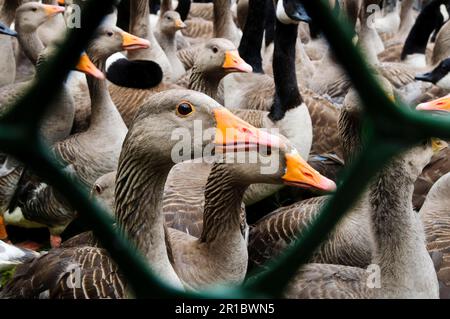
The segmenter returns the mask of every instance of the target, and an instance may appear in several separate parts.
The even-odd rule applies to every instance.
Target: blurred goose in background
[[[89,128],[85,132],[77,134],[57,143],[53,147],[53,151],[66,171],[80,179],[83,185],[90,189],[97,178],[117,168],[117,164],[123,140],[128,131],[107,90],[107,85],[105,79],[87,78],[91,100],[91,119]],[[32,182],[19,194],[18,203],[20,208],[26,219],[48,225],[51,233],[51,241],[52,247],[58,247],[62,241],[59,235],[76,216],[72,208],[68,206],[55,189],[48,184]],[[113,53],[124,50],[135,50],[149,47],[149,42],[125,32],[118,28],[103,25],[96,32],[96,39],[86,49],[96,67],[105,72],[106,59]]]
[[[173,130],[181,126],[192,133],[188,136],[194,137],[192,121],[202,119],[203,128],[216,128],[213,138],[216,154],[240,151],[255,151],[260,147],[281,148],[280,139],[259,130],[236,117],[211,98],[198,92],[186,90],[172,90],[153,95],[140,110],[125,139],[120,158],[116,182],[116,206],[115,213],[118,222],[147,260],[155,273],[168,284],[179,288],[183,287],[182,281],[176,272],[171,262],[174,256],[167,253],[171,251],[171,242],[168,238],[161,209],[163,188],[167,175],[174,164],[172,158],[172,150],[178,142],[171,138]],[[84,247],[51,250],[48,254],[29,263],[20,266],[11,282],[0,293],[2,298],[29,298],[33,297],[50,298],[64,297],[76,298],[125,297],[129,296],[127,286],[115,265],[102,248]],[[66,279],[71,273],[69,265],[80,265],[81,287],[68,286]],[[198,152],[211,142],[207,140],[202,142],[190,156],[203,156],[203,152]],[[201,272],[217,271],[212,269],[195,269],[191,276],[201,277]],[[188,258],[193,251],[187,247],[179,252]],[[96,271],[105,271],[109,276],[92,276]],[[239,229],[238,240],[243,240]],[[193,266],[201,260],[196,259]],[[225,131],[234,133],[229,136]],[[143,137],[147,143],[141,143]],[[247,146],[243,149],[241,143]],[[96,289],[101,286],[105,289]]]
[[[44,50],[44,46],[37,36],[36,31],[40,25],[60,9],[33,2],[23,5],[17,10],[16,19],[16,26],[19,31],[18,35],[19,39],[22,44],[22,49],[31,56],[38,56],[37,61],[35,78],[31,81],[13,84],[0,88],[0,107],[2,115],[9,110],[5,108],[11,105],[20,98],[23,93],[39,78],[39,73],[42,68],[44,63],[55,50],[53,45]],[[73,100],[66,85],[64,84],[61,91],[49,108],[49,109],[42,122],[40,131],[43,137],[50,145],[67,137],[71,130],[74,117],[74,109]],[[16,206],[11,201],[15,193],[20,179],[23,173],[23,166],[18,162],[5,154],[1,154],[0,185],[1,190],[0,195],[0,214],[5,213],[6,224],[18,224],[23,225],[24,220],[22,214],[15,214],[12,209],[7,212],[7,210]],[[76,68],[78,70],[94,76],[104,78],[103,74],[90,62],[89,58],[85,54],[81,56],[80,61]],[[25,222],[26,226],[38,227],[43,225]],[[25,36],[22,30],[26,30]]]
[[[40,256],[40,254],[32,250],[22,248],[11,245],[4,242],[0,239],[0,272],[2,271],[9,270],[15,267],[20,264],[27,262],[36,258]]]
[[[0,22],[0,52],[2,52],[2,59],[0,59],[0,87],[13,83],[15,79],[16,68],[14,51],[13,48],[13,42],[11,38],[17,36],[17,33],[9,28],[9,27]]]
[[[66,24],[63,15],[56,15],[47,21],[38,29],[38,33],[39,37],[45,46],[55,42],[57,40],[62,38],[66,31]],[[59,1],[57,0],[42,0],[43,4],[53,5],[57,6]]]
[[[292,298],[439,298],[439,285],[433,263],[425,245],[425,236],[422,223],[412,208],[411,199],[415,180],[432,157],[433,151],[430,141],[425,141],[391,160],[382,170],[368,188],[370,208],[369,213],[374,242],[371,264],[375,265],[378,277],[381,282],[379,287],[374,284],[375,289],[367,285],[371,273],[364,268],[353,267],[329,264],[307,264],[300,269],[285,293],[285,297]]]
[[[161,17],[158,23],[158,29],[155,33],[155,36],[162,48],[166,54],[172,66],[173,74],[173,80],[176,81],[185,74],[185,70],[183,65],[179,59],[177,55],[177,46],[176,37],[177,31],[184,29],[186,26],[184,22],[182,21],[179,13],[175,11],[166,11]]]

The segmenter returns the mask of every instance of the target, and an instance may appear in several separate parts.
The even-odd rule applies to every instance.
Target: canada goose
[[[16,32],[8,28],[7,26],[0,22],[0,52],[2,52],[2,58],[0,61],[0,87],[13,83],[15,79],[16,68],[15,61],[15,57],[13,47],[13,43],[11,37],[15,37],[17,34]]]
[[[161,212],[161,198],[166,177],[173,165],[172,150],[178,142],[171,138],[173,130],[181,127],[192,133],[188,136],[193,137],[193,120],[202,120],[202,128],[215,128],[213,139],[216,153],[242,150],[241,146],[246,146],[248,150],[253,150],[257,147],[280,147],[280,139],[258,130],[234,116],[214,100],[201,93],[187,90],[172,90],[153,95],[139,111],[123,143],[116,182],[116,214],[117,220],[127,235],[146,258],[155,273],[168,284],[182,288],[182,284],[170,261],[167,251],[170,242],[166,243],[163,216]],[[19,267],[14,278],[1,292],[1,297],[18,297],[25,298],[38,297],[99,298],[104,297],[122,298],[128,295],[126,283],[104,249],[89,247],[79,248],[53,249],[45,256]],[[71,275],[66,265],[80,263],[82,259],[91,262],[79,264],[79,273],[82,278],[80,287],[69,287],[64,279]],[[203,140],[200,145],[193,144],[195,149],[189,156],[202,156],[204,147],[210,144],[210,140]],[[92,277],[93,272],[106,271],[111,275],[103,277]],[[99,284],[107,289],[97,290]],[[148,142],[142,144],[142,137]],[[42,268],[41,262],[47,266]]]
[[[126,127],[119,113],[115,107],[107,90],[106,80],[87,78],[91,100],[91,122],[87,131],[72,136],[55,144],[53,150],[69,172],[77,176],[86,187],[90,188],[97,178],[108,172],[116,169],[122,143],[127,131]],[[53,248],[59,246],[61,241],[59,235],[77,214],[66,204],[52,187],[44,183],[31,183],[18,198],[19,206],[26,219],[38,222],[49,226],[51,234],[51,242]],[[106,60],[111,54],[123,50],[129,51],[149,47],[149,41],[134,36],[125,32],[118,28],[104,25],[96,31],[96,40],[91,43],[87,49],[88,54],[99,69],[104,71]]]
[[[412,208],[411,200],[413,189],[413,183],[430,159],[433,152],[430,143],[426,141],[392,160],[383,169],[369,186],[370,208],[370,217],[374,241],[372,262],[374,270],[368,271],[362,268],[328,264],[308,264],[301,268],[285,293],[287,298],[439,298],[439,286],[433,264],[425,245],[425,236],[422,223]],[[371,278],[371,274],[375,274],[376,278]]]
[[[40,254],[34,251],[28,249],[20,248],[4,242],[0,239],[0,271],[8,270],[20,264],[36,258],[40,256]]]
[[[162,48],[166,54],[171,64],[173,72],[173,80],[175,81],[179,79],[185,72],[184,66],[179,59],[177,55],[176,32],[185,28],[186,27],[185,23],[181,19],[179,13],[175,11],[166,11],[159,20],[158,25],[159,23],[157,32],[155,32],[155,36]]]

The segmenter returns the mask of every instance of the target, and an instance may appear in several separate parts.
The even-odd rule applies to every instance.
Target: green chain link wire
[[[430,137],[450,138],[450,118],[433,116],[416,112],[396,105],[388,99],[372,76],[370,71],[359,52],[351,42],[353,32],[345,21],[339,20],[323,0],[302,0],[303,4],[310,15],[321,27],[341,65],[346,69],[351,80],[364,102],[366,119],[366,145],[357,159],[344,173],[341,185],[336,192],[325,205],[317,219],[281,257],[270,265],[269,270],[250,279],[242,286],[209,290],[197,293],[179,291],[168,286],[155,276],[144,259],[122,235],[112,226],[113,221],[107,212],[89,198],[79,181],[74,181],[63,172],[51,154],[49,147],[38,137],[39,124],[50,102],[55,96],[68,72],[76,62],[95,29],[117,0],[105,0],[101,1],[89,0],[83,6],[81,21],[83,28],[71,30],[53,58],[45,66],[44,71],[26,94],[10,108],[10,111],[0,118],[0,149],[20,160],[50,184],[55,186],[79,213],[81,219],[91,227],[101,243],[118,265],[135,297],[140,298],[236,298],[279,297],[300,266],[305,263],[320,244],[362,193],[368,182],[386,163],[390,158],[421,140]]]

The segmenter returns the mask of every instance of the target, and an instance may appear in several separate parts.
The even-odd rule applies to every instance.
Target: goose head
[[[450,90],[450,58],[448,58],[443,60],[430,72],[418,75],[414,78],[417,80],[426,82],[430,82],[446,90]]]
[[[54,16],[60,13],[64,12],[64,8],[59,6],[51,5],[47,5],[35,2],[29,2],[19,7],[16,12],[16,18],[15,23],[17,28],[21,31],[29,33],[33,32],[41,25],[49,19]]]
[[[91,42],[87,49],[87,51],[91,57],[94,56],[98,59],[105,60],[114,53],[122,51],[130,51],[149,48],[151,43],[148,40],[140,38],[128,33],[117,27],[109,25],[101,25],[96,31],[94,35],[94,41]]]
[[[229,153],[224,154],[223,160],[227,166],[227,171],[238,181],[248,184],[262,183],[267,184],[282,184],[305,188],[312,188],[324,191],[332,191],[336,189],[336,184],[331,180],[323,176],[313,168],[301,157],[293,144],[286,138],[279,136],[281,142],[279,148],[270,150],[272,151],[267,153],[256,150],[247,152]]]
[[[195,64],[195,68],[207,76],[214,76],[221,78],[230,73],[239,72],[251,73],[253,71],[251,66],[244,61],[240,56],[234,44],[229,40],[221,38],[214,38],[207,41],[203,46],[197,56]]]
[[[153,166],[157,163],[170,166],[174,163],[216,154],[223,154],[228,152],[247,151],[263,148],[279,148],[281,142],[280,138],[260,130],[237,117],[210,97],[202,93],[190,90],[181,90],[177,89],[166,91],[153,95],[147,102],[143,104],[129,129],[122,151],[122,156],[130,156],[143,162],[147,162],[151,154]]]
[[[159,21],[160,25],[160,29],[162,33],[174,35],[178,30],[184,29],[186,28],[186,24],[181,20],[181,17],[179,13],[175,11],[166,11]]]
[[[17,33],[9,28],[7,26],[0,22],[0,34],[2,34],[12,36],[17,36]]]
[[[298,24],[299,22],[303,22],[310,23],[311,19],[307,13],[301,1],[299,0],[275,0],[276,12],[276,16],[279,21],[285,24]]]
[[[445,113],[450,112],[450,95],[448,95],[441,98],[440,98],[427,102],[417,105],[416,110],[423,111],[428,111],[447,112]]]

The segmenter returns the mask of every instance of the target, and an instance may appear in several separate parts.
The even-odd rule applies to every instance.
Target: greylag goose
[[[15,75],[16,69],[14,52],[13,47],[13,43],[11,37],[16,37],[17,33],[9,28],[9,27],[0,22],[0,52],[2,52],[2,58],[0,61],[0,87],[13,83],[15,79]]]
[[[425,236],[422,223],[416,212],[412,208],[411,200],[414,181],[431,158],[433,152],[429,141],[417,146],[392,160],[379,174],[369,187],[370,197],[370,217],[374,240],[374,246],[373,255],[369,271],[363,268],[329,264],[308,264],[302,267],[290,284],[284,295],[289,298],[439,298],[439,285],[433,264],[425,244]]]
[[[61,38],[64,34],[66,30],[66,26],[63,15],[56,15],[47,21],[38,29],[38,34],[45,47],[52,43]],[[53,5],[58,6],[58,0],[42,0],[43,4]]]
[[[172,132],[179,127],[190,133],[189,146],[193,140],[193,120],[201,120],[203,129],[216,128],[212,137],[216,154],[245,150],[254,150],[259,147],[279,148],[282,144],[280,139],[257,129],[233,115],[214,100],[203,94],[187,90],[172,90],[153,95],[139,111],[124,141],[120,158],[116,182],[116,203],[115,214],[119,223],[128,236],[135,244],[137,249],[145,256],[155,273],[168,284],[182,288],[182,283],[170,261],[167,251],[170,242],[166,242],[166,233],[161,209],[163,188],[167,175],[174,164],[172,150],[180,142],[172,138]],[[35,298],[39,297],[62,298],[85,298],[128,297],[130,293],[116,266],[104,249],[86,247],[54,249],[44,256],[24,265],[19,266],[12,281],[0,292],[1,297]],[[185,155],[193,157],[202,156],[204,147],[211,146],[211,140],[202,140],[201,145],[193,144],[195,149]],[[80,273],[80,286],[67,285],[67,279],[73,274],[69,265],[74,265]],[[107,276],[94,276],[98,271],[107,273]],[[147,143],[141,143],[144,138]],[[105,289],[95,288],[101,286]]]
[[[87,77],[91,101],[91,122],[87,131],[77,134],[57,143],[53,147],[53,151],[67,171],[77,176],[89,190],[97,178],[117,168],[117,164],[123,140],[126,134],[127,129],[108,92],[105,80],[95,79]],[[51,243],[53,247],[59,246],[61,240],[59,235],[72,220],[76,217],[76,213],[72,210],[51,186],[44,183],[32,183],[19,195],[18,204],[26,219],[48,225],[51,233]],[[149,47],[149,42],[125,32],[118,28],[104,25],[97,30],[96,39],[88,46],[87,52],[96,66],[101,70],[105,70],[106,59],[113,53],[124,50],[134,50]]]
[[[275,258],[295,240],[299,234],[313,222],[323,205],[327,200],[329,196],[321,196],[301,201],[278,209],[258,221],[251,227],[249,235],[249,264],[254,267],[261,267],[268,261]],[[357,202],[353,208],[328,237],[312,258],[312,262],[336,264],[364,267],[369,264],[371,256],[371,241],[367,213],[367,194]],[[340,114],[338,130],[343,148],[344,159],[348,165],[358,153],[361,148],[360,134],[361,118],[359,107],[360,101],[355,91],[351,89],[345,98],[343,108]],[[384,79],[379,77],[380,83],[388,94],[393,96],[392,86]]]
[[[16,26],[19,30],[26,29],[27,31],[26,39],[21,40],[24,46],[24,50],[33,56],[40,56],[37,63],[37,71],[35,78],[39,78],[39,72],[43,63],[55,48],[50,47],[43,51],[44,48],[42,43],[36,35],[36,30],[49,16],[53,15],[53,10],[45,11],[48,6],[36,3],[23,4],[17,11],[16,20]],[[74,108],[72,99],[65,85],[63,85],[62,89],[56,100],[52,104],[41,125],[41,132],[44,138],[48,143],[52,144],[65,138],[69,135],[72,126],[74,115]],[[23,219],[10,218],[12,212],[7,212],[23,171],[23,166],[9,156],[1,153],[0,186],[2,191],[0,193],[0,214],[6,213],[5,217],[9,223],[14,223],[23,221]],[[6,111],[5,107],[19,98],[27,89],[32,83],[32,81],[9,85],[0,88],[0,107],[2,114]],[[93,65],[84,53],[76,69],[94,76],[104,78],[103,74]],[[19,39],[23,34],[19,31]]]
[[[184,29],[186,26],[184,22],[182,21],[179,13],[175,11],[166,11],[161,17],[158,23],[158,29],[155,33],[155,36],[162,48],[166,54],[172,67],[173,73],[173,80],[176,81],[183,76],[186,72],[183,65],[179,59],[177,55],[177,46],[176,37],[177,31]]]
[[[422,219],[427,239],[427,248],[431,255],[435,265],[440,287],[440,299],[450,299],[450,279],[449,275],[450,261],[450,255],[448,251],[450,244],[450,213],[449,209],[450,187],[450,172],[440,178],[431,188],[423,205],[419,213]]]
[[[425,245],[425,235],[422,223],[416,212],[413,210],[411,200],[414,188],[414,182],[431,158],[435,149],[430,141],[426,140],[393,159],[379,172],[377,177],[370,183],[368,190],[370,223],[374,242],[371,262],[372,266],[367,270],[362,268],[328,264],[308,264],[301,268],[284,294],[289,298],[439,298],[439,285],[433,264]]]

